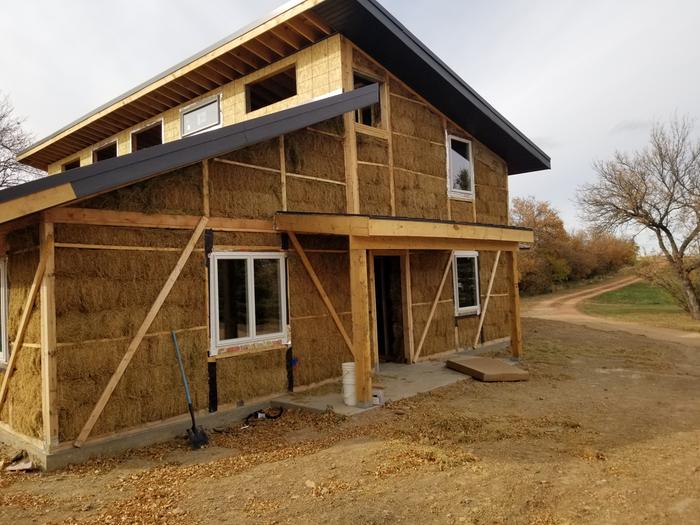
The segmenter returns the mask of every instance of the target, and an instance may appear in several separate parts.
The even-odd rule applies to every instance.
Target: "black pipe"
[[[293,349],[290,345],[286,352],[286,364],[287,376],[288,388],[287,386],[289,392],[293,392],[294,388],[294,377],[293,370],[294,364]]]
[[[217,378],[217,365],[216,361],[209,361],[208,364],[209,394],[209,413],[216,412],[218,409],[218,401]]]

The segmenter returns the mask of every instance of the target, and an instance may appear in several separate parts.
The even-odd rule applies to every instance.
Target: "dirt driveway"
[[[627,523],[700,523],[700,353],[696,349],[619,332],[606,332],[554,321],[525,319],[526,359],[532,378],[527,383],[485,384],[469,380],[347,420],[333,416],[288,412],[279,420],[213,434],[213,447],[192,453],[179,441],[51,474],[0,474],[0,523],[91,523],[384,524],[403,523],[532,524]]]
[[[550,320],[563,321],[569,323],[577,324],[604,331],[621,331],[636,335],[641,335],[664,342],[672,342],[694,347],[700,349],[700,333],[625,322],[612,318],[604,318],[587,315],[578,309],[580,303],[597,295],[620,288],[639,281],[637,277],[626,277],[584,288],[575,292],[535,297],[523,300],[522,316]]]

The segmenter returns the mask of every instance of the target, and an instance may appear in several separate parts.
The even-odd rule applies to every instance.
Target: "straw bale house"
[[[48,468],[86,457],[92,452],[144,442],[146,433],[184,420],[185,408],[170,332],[174,329],[181,343],[197,410],[221,415],[286,392],[338,378],[342,362],[355,361],[358,402],[371,403],[374,367],[384,361],[407,363],[493,341],[508,341],[516,358],[521,352],[516,254],[521,244],[532,241],[532,232],[508,226],[508,176],[549,168],[549,158],[482,98],[374,0],[297,0],[111,101],[28,148],[19,160],[49,173],[43,178],[0,192],[0,315],[3,374],[0,392],[0,433],[3,439],[28,449]]]

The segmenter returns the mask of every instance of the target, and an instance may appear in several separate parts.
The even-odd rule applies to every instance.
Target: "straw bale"
[[[444,251],[421,251],[419,252],[413,251],[410,256],[411,280],[412,299],[413,303],[425,303],[433,301],[438,289],[450,252]],[[450,271],[441,296],[441,300],[446,299],[450,299],[454,296]]]
[[[179,214],[202,215],[202,187],[201,164],[196,164],[119,189],[92,198],[76,205],[85,208],[140,212],[145,213]]]
[[[93,436],[120,430],[186,413],[187,408],[171,334],[145,337],[93,430]],[[57,399],[59,414],[59,436],[61,441],[75,439],[125,352],[129,341],[113,341],[82,344],[61,347],[57,355]],[[205,408],[208,400],[207,353],[206,330],[178,332],[178,339],[191,388],[194,405],[198,408]]]
[[[348,250],[349,246],[348,238],[344,236],[328,235],[298,235],[298,238],[303,248],[307,250],[317,249],[320,250]]]
[[[370,73],[375,76],[379,78],[383,78],[385,71],[382,67],[378,65],[366,55],[362,52],[354,47],[352,55],[353,64],[363,71]]]
[[[282,348],[250,354],[243,354],[222,359],[217,362],[217,388],[219,403],[224,404],[237,403],[273,394],[285,392],[287,388],[286,349]]]
[[[448,219],[447,214],[446,181],[438,178],[399,170],[395,170],[394,174],[395,182],[396,210],[397,216],[428,218],[444,220]]]
[[[349,276],[349,265],[347,253],[307,253],[310,262],[321,283],[338,313],[350,311]],[[311,316],[326,315],[328,312],[300,259],[295,252],[290,252],[288,259],[290,310],[290,318]]]
[[[16,336],[23,308],[39,263],[39,250],[32,251],[8,256],[8,337],[11,342]],[[24,341],[26,343],[40,343],[40,298],[38,293],[29,321]]]
[[[357,133],[357,157],[359,161],[369,162],[387,165],[389,164],[388,141],[383,139],[362,134],[363,133]]]
[[[214,246],[281,246],[281,234],[273,233],[229,232],[224,232],[214,231]]]
[[[310,127],[314,129],[341,136],[344,134],[344,124],[343,117],[339,116],[322,122],[317,123]]]
[[[392,129],[397,132],[441,143],[445,141],[445,132],[443,126],[442,119],[440,115],[423,104],[419,104],[395,97],[391,100],[391,109]]]
[[[272,217],[276,211],[281,210],[281,175],[256,169],[237,166],[220,163],[212,163],[210,170],[210,208],[212,216],[259,219]]]
[[[393,140],[393,154],[395,166],[409,170],[441,178],[446,180],[446,160],[445,145],[430,143],[420,139],[412,138],[400,135],[394,135]],[[446,192],[443,186],[443,195]],[[446,182],[442,184],[445,186]]]
[[[402,83],[397,80],[392,78],[389,83],[390,88],[390,92],[404,97],[419,101],[420,99],[414,92],[409,89]],[[392,101],[396,100],[396,96]]]
[[[452,302],[440,302],[437,306],[421,352],[421,356],[427,356],[438,353],[450,351],[454,349],[454,308]],[[424,329],[430,312],[431,305],[425,304],[421,305],[414,305],[412,309],[414,326],[414,339],[417,343],[419,341]]]
[[[473,203],[461,200],[452,199],[450,204],[451,208],[451,219],[455,221],[466,222],[474,222],[473,207]]]
[[[319,318],[309,319],[291,319],[291,328],[293,339],[293,351],[297,364],[294,369],[294,375],[295,385],[306,385],[327,379],[341,376],[341,364],[345,362],[354,361],[352,356],[330,316],[324,316]],[[340,314],[343,323],[347,331],[351,334],[351,314]]]
[[[367,165],[358,165],[358,172],[359,193],[360,201],[360,213],[371,215],[391,215],[391,209],[390,173],[389,168]]]
[[[346,211],[346,202],[345,187],[338,185],[315,181],[302,179],[291,177],[287,177],[286,181],[287,189],[287,196],[288,210],[293,211],[315,212],[332,213],[342,213]]]
[[[345,181],[344,152],[343,142],[338,139],[304,129],[285,136],[286,171],[292,173],[337,181]]]
[[[508,190],[494,187],[477,185],[475,191],[478,222],[488,224],[508,224]]]
[[[478,326],[479,320],[479,316],[475,315],[471,315],[458,318],[457,320],[459,343],[460,348],[472,347]]]
[[[219,158],[243,163],[258,166],[274,169],[280,169],[280,158],[279,139],[277,138],[271,140],[249,146],[245,148],[223,155],[219,156]]]
[[[193,233],[187,230],[179,230],[144,228],[129,228],[105,226],[99,226],[80,224],[55,224],[55,240],[59,243],[75,243],[82,244],[155,247],[184,248]],[[202,242],[200,238],[198,247],[202,247]]]
[[[0,415],[0,419],[16,431],[31,437],[41,438],[43,432],[42,421],[41,392],[41,357],[39,348],[23,346],[17,358],[15,371],[8,385],[8,394]],[[4,371],[0,376],[4,376]]]
[[[39,246],[39,225],[32,225],[25,228],[11,231],[7,234],[6,240],[9,252],[13,252],[23,250],[25,250]]]
[[[483,185],[491,187],[496,187],[504,189],[508,188],[508,181],[506,173],[503,169],[494,169],[482,161],[480,157],[476,157],[475,168],[475,181],[477,185]]]

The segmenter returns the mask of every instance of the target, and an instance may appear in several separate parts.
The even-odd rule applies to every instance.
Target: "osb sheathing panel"
[[[34,346],[40,343],[40,299],[38,294],[30,316],[24,341],[25,345],[19,350],[15,371],[8,385],[8,395],[0,415],[0,419],[16,431],[32,437],[42,437],[41,380],[40,349]],[[33,226],[7,234],[9,253],[8,258],[8,341],[13,341],[16,337],[22,310],[35,275],[39,260],[38,239],[38,226]],[[11,251],[30,250],[12,255]]]
[[[343,142],[337,138],[307,130],[301,130],[285,136],[286,171],[291,173],[341,182],[345,182],[344,151]]]
[[[243,149],[217,157],[219,158],[237,162],[279,170],[280,168],[280,158],[279,139],[272,140],[253,145]]]
[[[446,220],[447,218],[446,180],[438,178],[400,170],[394,170],[394,176],[395,180],[396,216],[426,218]]]
[[[286,349],[275,349],[259,353],[243,355],[217,360],[217,372],[218,400],[220,404],[233,404],[278,393],[284,393],[287,388]]]
[[[332,213],[344,213],[346,210],[346,205],[345,186],[291,177],[287,177],[286,182],[288,211]]]
[[[390,171],[388,167],[375,166],[369,165],[358,165],[358,182],[360,202],[360,213],[370,215],[391,215]]]
[[[216,162],[211,162],[209,177],[210,193],[210,212],[211,216],[259,219],[271,218],[275,212],[282,209],[281,188],[281,175],[257,169],[249,168]]]
[[[79,204],[80,207],[98,209],[103,209],[149,213],[202,215],[202,190],[201,165],[197,164],[184,168],[89,199]]]

